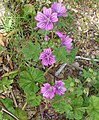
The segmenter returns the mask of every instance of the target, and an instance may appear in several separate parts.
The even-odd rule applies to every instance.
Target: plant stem
[[[52,31],[52,40],[54,43],[54,40],[53,37],[54,39],[53,34],[53,29]]]
[[[48,73],[48,71],[55,65],[52,65],[45,71],[44,76]]]

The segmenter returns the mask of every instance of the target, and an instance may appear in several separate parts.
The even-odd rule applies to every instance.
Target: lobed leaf
[[[20,75],[19,84],[21,88],[22,86],[22,88],[25,92],[26,93],[34,92],[35,94],[39,89],[39,88],[37,84],[39,83],[42,84],[45,80],[44,76],[42,71],[33,67],[29,67],[28,69],[27,67],[27,70],[21,72]]]
[[[24,54],[24,59],[27,60],[33,59],[34,61],[38,61],[39,60],[39,56],[41,49],[40,51],[40,47],[39,43],[33,44],[32,42],[28,42],[27,46],[23,47],[22,46],[22,51]]]

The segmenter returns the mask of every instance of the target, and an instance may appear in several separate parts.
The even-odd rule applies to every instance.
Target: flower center
[[[45,54],[45,58],[46,60],[50,60],[51,56],[51,54]]]
[[[51,87],[47,90],[50,92],[52,92],[52,88]]]
[[[45,20],[43,21],[48,23],[51,22],[50,16],[46,16]]]
[[[58,89],[59,91],[61,88],[61,86],[59,86]]]

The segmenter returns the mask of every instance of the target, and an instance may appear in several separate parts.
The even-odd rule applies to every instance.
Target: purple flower
[[[61,2],[56,3],[58,2],[54,2],[51,6],[51,7],[54,13],[55,11],[59,17],[60,16],[67,17],[69,15],[64,13],[68,10],[64,7],[66,6],[63,6]]]
[[[60,31],[56,31],[55,34],[57,34],[60,38],[64,36],[64,34]]]
[[[50,84],[46,83],[42,85],[45,87],[41,87],[41,93],[42,93],[44,97],[52,99],[54,97],[55,89],[52,85],[51,87]]]
[[[53,23],[58,21],[57,14],[58,13],[52,13],[52,9],[50,8],[47,9],[46,7],[43,7],[43,13],[41,12],[37,12],[37,16],[35,16],[35,19],[40,22],[37,22],[37,27],[41,28],[42,29],[50,30],[53,29]]]
[[[58,80],[60,81],[56,81],[54,86],[55,88],[55,93],[59,95],[61,95],[65,93],[66,89],[64,86],[65,84],[66,83],[62,82],[62,80]]]
[[[72,48],[72,37],[71,39],[68,35],[67,37],[66,34],[61,33],[63,32],[57,31],[54,33],[56,34],[60,37],[61,41],[61,45],[66,47],[66,51],[70,52],[70,51]]]
[[[44,37],[45,41],[48,41],[50,39],[48,35],[45,35],[45,39]]]
[[[63,35],[65,36],[61,37],[61,44],[62,46],[66,46],[66,51],[70,52],[70,50],[72,49],[72,45],[71,41],[72,43],[72,38],[68,37],[70,36]]]
[[[50,48],[45,48],[43,52],[41,54],[40,52],[40,56],[39,59],[42,60],[42,64],[46,66],[51,65],[55,63],[55,60],[54,56],[53,56]]]

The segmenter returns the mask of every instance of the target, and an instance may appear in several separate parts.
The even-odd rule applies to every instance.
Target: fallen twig
[[[27,103],[26,101],[22,108],[23,111],[27,105]]]
[[[1,111],[7,114],[13,118],[15,120],[19,120],[17,117],[7,110],[3,108],[2,107]]]
[[[11,88],[11,93],[13,100],[13,101],[15,105],[15,107],[18,107],[14,94]]]
[[[56,71],[55,76],[58,76],[65,67],[67,64],[65,63],[63,64],[62,64],[60,68]]]
[[[56,77],[60,74],[67,64],[68,63],[63,63],[65,64],[62,64],[60,68],[56,71],[55,75]],[[96,62],[99,62],[99,60],[98,59],[94,59],[82,57],[80,56],[76,56],[75,59],[81,59],[85,60],[92,61],[92,60]],[[78,69],[83,70],[82,68],[78,67],[77,66]],[[75,65],[72,66],[77,67]]]
[[[81,59],[91,61],[99,62],[99,60],[97,59],[86,58],[81,56],[76,56],[75,59]]]

